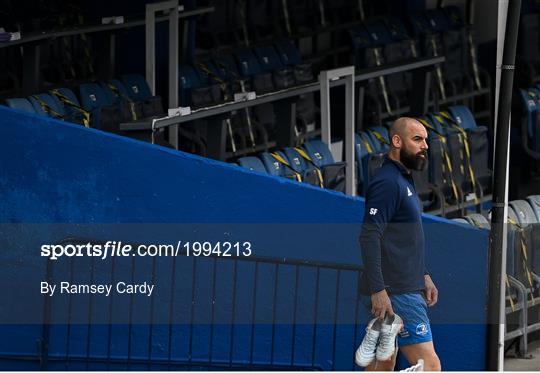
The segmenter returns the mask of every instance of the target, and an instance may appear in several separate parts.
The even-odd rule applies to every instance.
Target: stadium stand
[[[427,93],[427,111],[417,112],[411,109],[413,77],[411,71],[377,76],[356,85],[356,104],[355,163],[357,195],[364,196],[371,179],[381,165],[389,145],[388,127],[400,115],[416,116],[429,131],[429,167],[412,175],[425,212],[448,217],[484,230],[491,228],[486,216],[492,193],[491,147],[493,127],[490,123],[492,76],[479,65],[475,29],[458,6],[431,7],[413,6],[405,13],[403,5],[393,10],[387,1],[370,2],[339,0],[202,0],[198,6],[212,5],[214,10],[192,16],[184,24],[179,79],[179,106],[189,108],[194,115],[213,109],[226,108],[214,117],[192,120],[179,126],[179,150],[201,155],[215,154],[212,147],[223,139],[225,151],[222,159],[252,171],[341,192],[345,189],[345,164],[320,140],[321,116],[318,90],[252,106],[241,104],[229,112],[225,109],[235,101],[235,94],[255,93],[257,98],[270,98],[315,84],[321,71],[353,64],[359,73],[443,55],[445,61],[432,68]],[[102,43],[111,35],[123,42],[134,36],[131,16],[141,22],[140,14],[126,14],[126,26],[116,25],[121,31],[109,29],[95,31],[96,25],[83,17],[84,10],[77,6],[44,7],[40,2],[37,12],[12,21],[3,14],[4,26],[22,31],[23,41],[11,44],[4,32],[0,36],[0,94],[7,107],[171,147],[164,130],[121,130],[122,125],[137,123],[152,126],[152,119],[167,117],[166,77],[158,76],[157,92],[153,93],[142,73],[145,68],[141,51],[131,44],[132,52],[120,43]],[[534,315],[538,315],[540,259],[540,195],[522,194],[510,203],[508,237],[507,341],[518,340],[517,350],[522,357],[526,353],[528,336],[540,327]],[[540,11],[532,1],[523,1],[517,69],[519,88],[515,89],[513,122],[512,147],[518,147],[524,158],[512,156],[516,171],[527,173],[527,181],[538,180],[540,166]],[[280,132],[287,122],[292,120],[294,133],[286,142]],[[339,98],[331,103],[334,112],[343,104]],[[342,142],[341,132],[334,131],[332,141]],[[163,49],[166,38],[159,37],[157,43]],[[157,69],[164,71],[162,63],[158,55]],[[218,126],[220,139],[211,138]],[[334,121],[341,125],[344,120],[340,116]],[[102,55],[107,48],[114,56]],[[121,63],[109,65],[116,57]],[[35,37],[45,40],[36,44]]]
[[[509,203],[508,216],[506,273],[506,321],[505,340],[509,342],[516,342],[515,348],[517,355],[523,357],[527,356],[528,340],[533,333],[540,328],[540,321],[538,317],[538,309],[540,305],[540,278],[538,274],[539,267],[537,262],[540,255],[540,226],[531,206],[527,201],[534,201],[536,196],[529,196],[526,200],[514,200]],[[491,229],[490,221],[483,215],[476,213],[472,213],[459,218],[451,219],[458,222],[470,224],[480,229]],[[507,351],[513,345],[509,344]]]

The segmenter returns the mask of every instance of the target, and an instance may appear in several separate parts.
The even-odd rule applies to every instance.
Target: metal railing
[[[208,132],[208,139],[215,141],[209,149],[208,157],[225,161],[226,155],[226,127],[223,116],[231,112],[267,103],[282,101],[284,103],[276,113],[276,123],[280,124],[276,129],[276,146],[280,147],[295,146],[295,128],[294,101],[299,96],[309,93],[321,91],[320,82],[314,82],[258,96],[254,99],[240,102],[229,102],[207,107],[199,108],[186,115],[178,115],[150,120],[120,124],[120,130],[125,131],[151,130],[156,131],[162,128],[178,125],[200,119],[209,119]],[[411,71],[413,76],[409,111],[415,115],[422,115],[427,112],[429,94],[430,72],[437,64],[444,62],[444,57],[437,57],[433,58],[418,58],[405,63],[401,62],[358,71],[354,78],[354,83],[361,83],[378,77]],[[360,118],[363,110],[363,94],[360,94],[356,104],[356,117]],[[330,82],[330,89],[346,84],[342,79]],[[359,88],[363,92],[363,87]]]
[[[222,369],[277,370],[355,370],[353,354],[360,338],[359,287],[361,266],[281,258],[255,257],[189,257],[182,255],[171,258],[170,273],[159,273],[170,278],[166,299],[153,295],[143,310],[133,294],[122,310],[131,322],[115,324],[113,318],[116,297],[112,296],[101,307],[107,307],[108,323],[97,323],[96,314],[105,310],[98,308],[96,297],[90,295],[84,300],[72,295],[59,307],[49,295],[44,298],[44,324],[37,358],[42,369],[153,369],[177,369],[188,370],[204,368]],[[55,272],[60,271],[72,283],[80,273],[75,267],[75,258],[71,258],[67,272],[61,270],[57,261],[48,260],[46,282],[53,283],[60,280]],[[98,260],[92,257],[84,268],[88,268],[90,282],[105,274],[96,267]],[[119,260],[109,258],[112,262],[108,274],[112,280],[122,275]],[[69,237],[59,244],[105,244],[101,242]],[[140,270],[134,257],[130,257],[127,268],[132,280],[136,280],[135,272]],[[158,281],[157,258],[151,260],[151,281]],[[84,324],[76,319],[75,311],[86,313],[87,319]],[[300,301],[307,290],[313,302],[308,305]],[[168,320],[156,319],[156,313],[166,310]],[[145,313],[148,318],[146,323],[134,316],[136,312]],[[65,312],[65,322],[58,323],[57,312]],[[229,322],[224,322],[223,315],[228,315]],[[14,356],[10,359],[32,359]],[[349,318],[342,316],[348,310]]]

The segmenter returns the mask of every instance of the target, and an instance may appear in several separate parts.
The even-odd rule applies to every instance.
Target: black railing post
[[[503,362],[500,361],[500,350],[505,346],[500,346],[505,342],[500,340],[501,328],[505,327],[502,322],[504,314],[504,296],[502,283],[505,272],[503,265],[503,259],[506,254],[503,247],[506,241],[504,223],[504,213],[506,206],[507,182],[507,170],[509,135],[509,131],[515,57],[521,4],[521,0],[510,0],[508,4],[502,65],[496,67],[501,70],[500,88],[496,132],[494,156],[492,224],[490,233],[488,305],[488,339],[487,344],[488,362],[488,370],[496,371],[501,368]]]

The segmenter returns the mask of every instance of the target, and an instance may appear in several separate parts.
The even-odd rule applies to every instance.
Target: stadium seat
[[[198,98],[196,97],[194,101],[192,91],[202,86],[200,77],[196,69],[192,65],[186,64],[180,64],[179,67],[179,76],[180,106],[198,106],[202,102],[204,105],[205,101],[203,98]],[[211,103],[212,98],[206,101]]]
[[[148,99],[152,97],[149,85],[148,84],[143,76],[138,74],[127,74],[120,77],[125,86],[127,90],[127,94],[135,101],[143,101]]]
[[[470,172],[469,173],[470,160],[466,157],[465,144],[465,137],[463,131],[462,131],[450,121],[445,118],[439,113],[431,113],[427,116],[429,122],[441,133],[444,135],[448,151],[447,153],[451,166],[451,172],[453,180],[459,190],[461,196],[461,200],[465,199],[465,194],[472,192],[472,184],[468,183]]]
[[[355,158],[356,166],[357,188],[357,193],[360,195],[365,195],[367,188],[369,180],[368,168],[370,155],[375,152],[375,147],[372,143],[371,138],[364,132],[360,132],[355,135]]]
[[[484,192],[488,193],[491,189],[492,177],[492,173],[489,166],[489,143],[488,130],[486,126],[478,126],[470,110],[464,106],[450,106],[448,111],[457,124],[466,131],[470,152],[470,163],[475,176],[479,183],[482,185]]]
[[[254,52],[262,69],[262,71],[269,72],[273,72],[277,70],[283,69],[285,67],[282,63],[280,57],[275,49],[272,45],[263,46],[254,48]]]
[[[239,165],[243,167],[253,171],[257,171],[263,173],[267,173],[266,169],[264,165],[260,159],[254,156],[251,156],[247,157],[243,157],[238,159],[237,162]]]
[[[238,65],[240,74],[245,77],[251,77],[258,74],[262,73],[263,71],[257,58],[250,49],[243,49],[235,52],[234,56]]]
[[[465,220],[470,224],[478,228],[483,229],[487,229],[487,230],[491,229],[491,225],[487,218],[484,216],[480,214],[476,213],[472,213],[465,216],[464,217]]]
[[[381,126],[371,126],[365,132],[366,136],[370,138],[373,148],[373,152],[367,156],[364,162],[364,180],[366,191],[371,179],[383,163],[385,154],[389,149],[389,141],[388,128]]]
[[[90,123],[91,127],[111,132],[118,132],[119,128],[118,126],[121,121],[121,116],[118,110],[109,99],[109,98],[103,89],[97,83],[84,83],[79,86],[79,94],[82,108],[91,113]]]
[[[507,327],[505,331],[505,339],[513,339],[517,337],[522,344],[527,337],[527,318],[528,314],[527,299],[527,287],[518,279],[521,265],[518,255],[517,248],[520,243],[520,239],[517,227],[511,223],[508,225],[507,236],[506,271],[507,286],[506,289],[506,295],[507,305],[505,309],[507,323]],[[510,328],[511,324],[508,321],[515,312],[518,316],[518,322],[515,328]],[[512,208],[508,208],[508,215],[509,222],[514,222],[518,220]]]
[[[275,42],[274,45],[281,60],[281,63],[285,66],[293,66],[302,63],[302,58],[300,52],[292,40],[288,39],[283,39]]]
[[[446,143],[446,136],[444,131],[440,122],[436,121],[431,115],[416,118],[426,127],[428,134],[428,155],[429,159],[428,166],[429,182],[439,191],[438,194],[445,197],[443,199],[451,205],[456,205],[460,206],[462,202],[462,193],[460,188],[453,175],[449,149]]]
[[[65,116],[65,111],[63,105],[57,100],[48,94],[44,93],[33,95],[27,97],[34,108],[35,112],[40,115],[48,116],[59,119],[63,119]]]
[[[160,116],[164,114],[163,104],[160,96],[153,96],[146,80],[141,74],[127,74],[120,77],[126,88],[128,96],[133,102],[138,102],[142,103],[142,113],[143,117],[149,117]]]
[[[302,180],[301,175],[296,172],[288,163],[286,156],[281,152],[277,152],[273,155],[274,154],[267,152],[263,152],[259,156],[268,174],[276,176],[284,177],[288,179],[297,181],[301,182]],[[281,160],[285,161],[286,163],[282,162]]]
[[[228,80],[221,77],[219,69],[215,65],[212,60],[207,59],[205,60],[195,62],[194,66],[199,79],[199,86],[194,87],[191,93],[192,102],[193,106],[210,106],[233,100],[233,95],[231,83]]]
[[[374,126],[367,128],[366,133],[371,139],[371,141],[374,146],[374,150],[377,152],[384,152],[388,151],[390,146],[388,128],[381,126]]]
[[[529,202],[525,200],[515,200],[509,202],[509,206],[513,209],[517,219],[517,222],[520,226],[525,227],[529,225],[529,224],[538,223],[538,220],[534,211]]]
[[[513,247],[512,251],[514,256],[513,263],[513,275],[524,287],[527,294],[531,300],[524,303],[526,308],[540,304],[540,277],[534,271],[537,267],[535,261],[537,261],[539,247],[537,243],[540,231],[535,223],[536,218],[530,206],[526,201],[519,200],[509,202],[510,208],[508,209],[509,227],[508,226],[509,237],[513,235],[513,241],[509,241],[508,245]]]
[[[36,114],[35,110],[32,104],[25,98],[8,98],[10,99],[6,99],[6,105],[11,108],[14,109],[31,113]]]
[[[407,52],[409,48],[408,44],[394,39],[392,34],[383,20],[374,20],[363,24],[371,40],[367,47],[364,49],[363,56],[359,59],[363,61],[362,68],[380,66],[405,60],[411,55]],[[393,116],[394,111],[399,110],[403,106],[407,104],[409,84],[406,81],[405,74],[401,73],[377,78],[368,82],[367,92],[389,116]],[[362,33],[360,37],[366,37]]]
[[[322,174],[324,187],[327,188],[343,192],[345,185],[345,172],[346,162],[335,162],[331,152],[327,145],[318,139],[312,139],[304,143],[303,147],[307,156],[314,166],[321,170]]]
[[[535,248],[533,253],[533,257],[532,259],[534,272],[540,276],[540,195],[532,195],[526,199],[534,213],[537,223],[533,224],[530,224],[529,229],[530,227],[531,241]]]
[[[540,112],[540,90],[535,88],[530,88],[528,89],[520,89],[519,91],[522,104],[523,112],[525,115],[522,127],[523,130],[521,135],[528,148],[534,152],[540,153],[540,120],[538,119]]]
[[[73,91],[67,88],[62,87],[62,88],[53,89],[49,91],[51,95],[59,101],[64,107],[66,115],[65,120],[74,123],[82,124],[86,126],[86,127],[90,126],[90,121],[91,113],[83,108],[80,103],[78,99]]]
[[[129,93],[127,89],[122,82],[117,79],[112,79],[106,82],[99,82],[100,86],[102,87],[109,98],[109,101],[115,104],[117,104],[122,98],[127,99],[129,98]]]
[[[107,82],[100,82],[100,85],[104,91],[112,105],[116,106],[121,114],[121,120],[127,122],[140,120],[143,116],[143,107],[142,102],[136,102],[131,99],[126,88],[123,83],[116,79],[113,79]]]
[[[473,201],[475,206],[480,210],[483,196],[489,192],[491,185],[491,173],[488,167],[488,147],[487,128],[483,126],[476,127],[474,120],[467,107],[462,106],[450,108],[448,112],[431,113],[427,116],[427,120],[435,132],[444,136],[446,154],[444,158],[445,166],[451,165],[451,182],[454,183],[460,197],[459,202],[468,202]]]
[[[219,72],[220,78],[227,81],[231,81],[236,80],[240,78],[240,72],[237,65],[236,61],[233,55],[229,54],[220,54],[213,58],[214,65],[215,65]]]
[[[275,72],[265,70],[254,52],[250,49],[243,49],[235,52],[234,54],[239,68],[240,74],[242,76],[249,79],[252,89],[259,95],[269,93],[276,90]],[[264,57],[268,60],[267,67],[275,66],[280,64],[279,59],[276,53],[273,57]],[[289,86],[293,86],[294,82],[293,80]],[[261,53],[269,56],[272,54],[266,54],[261,51]]]
[[[274,47],[270,45],[268,46],[255,48],[254,51],[263,72],[270,73],[272,74],[273,84],[276,89],[285,89],[294,86],[296,82],[293,68],[289,67],[283,65],[279,56]]]
[[[194,68],[190,65],[181,65],[181,86],[184,97],[189,95],[188,102],[195,107],[206,107],[232,100],[234,93],[250,91],[252,87],[251,77],[242,77],[232,55],[220,55],[211,59],[207,59],[196,63]],[[227,121],[228,133],[228,147],[234,153],[239,150],[261,145],[263,149],[268,149],[268,133],[272,131],[275,121],[275,117],[272,103],[260,105],[224,115],[223,120]],[[266,92],[273,91],[272,75],[268,73],[262,73],[253,77],[255,81],[258,77],[265,76],[265,82],[269,82],[270,87]],[[254,55],[248,50],[250,54],[258,65]],[[256,93],[266,93],[260,91]]]
[[[322,187],[324,186],[324,182],[321,170],[316,167],[314,163],[309,161],[301,155],[299,151],[296,148],[288,147],[281,150],[292,169],[301,176],[303,182]]]
[[[527,200],[535,214],[537,221],[540,222],[540,195],[532,195],[528,197],[527,196]]]

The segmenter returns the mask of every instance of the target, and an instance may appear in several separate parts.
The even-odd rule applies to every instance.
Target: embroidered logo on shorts
[[[422,335],[422,336],[427,334],[428,333],[428,329],[426,324],[425,323],[421,323],[417,325],[416,330],[416,334],[418,335]]]
[[[407,329],[403,328],[405,329],[403,329],[399,332],[399,336],[402,338],[406,338],[410,336],[410,335]]]

